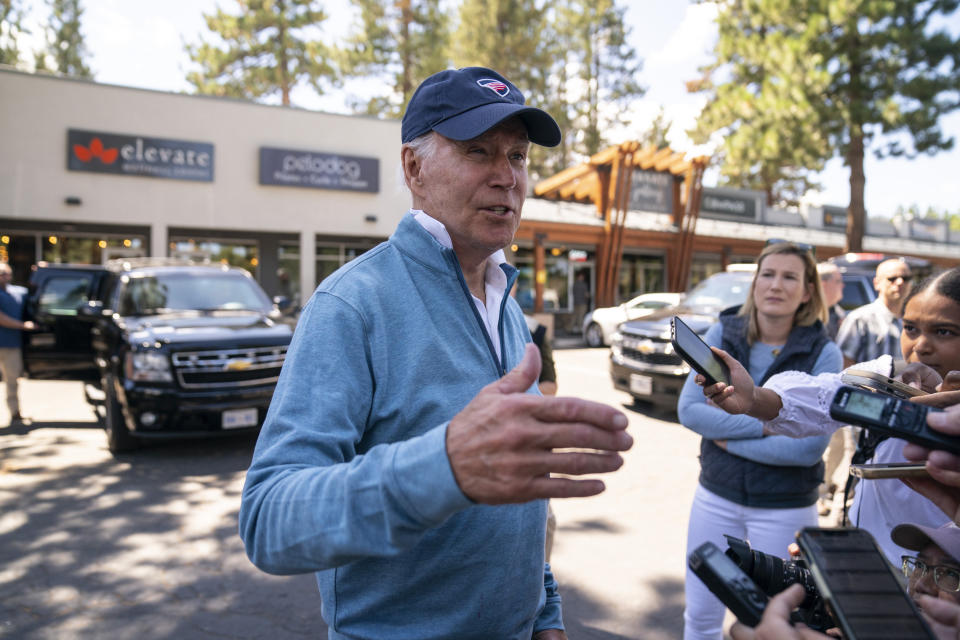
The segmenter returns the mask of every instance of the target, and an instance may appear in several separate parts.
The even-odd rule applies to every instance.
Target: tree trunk
[[[864,202],[865,178],[863,165],[864,157],[864,144],[862,130],[851,131],[851,137],[847,153],[847,163],[850,168],[850,200],[847,212],[846,239],[845,252],[861,252],[863,248],[863,238],[865,231],[865,222],[866,216]]]

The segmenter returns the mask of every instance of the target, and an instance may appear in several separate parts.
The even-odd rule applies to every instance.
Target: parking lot
[[[0,430],[0,637],[23,638],[325,638],[313,576],[275,577],[261,573],[248,562],[235,529],[243,476],[255,442],[251,436],[160,444],[115,457],[106,450],[104,434],[75,383],[25,381],[22,390],[22,411],[33,420],[21,428]],[[682,629],[684,545],[687,511],[698,474],[698,438],[673,422],[673,416],[629,410],[629,396],[611,388],[606,349],[557,349],[560,394],[579,395],[626,409],[635,443],[622,469],[606,479],[607,491],[596,498],[553,501],[559,523],[552,561],[564,599],[565,618],[571,639],[678,638]]]

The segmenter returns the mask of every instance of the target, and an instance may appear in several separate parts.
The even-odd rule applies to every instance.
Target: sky
[[[199,42],[207,32],[202,14],[214,12],[218,6],[230,12],[235,5],[234,0],[165,0],[159,3],[142,0],[83,0],[82,31],[89,54],[88,63],[97,82],[166,91],[191,91],[184,77],[192,67],[183,44]],[[686,93],[685,82],[699,76],[697,69],[708,62],[716,39],[715,8],[709,4],[689,4],[681,0],[622,0],[631,31],[630,42],[644,62],[641,80],[648,92],[636,104],[631,113],[632,126],[614,141],[634,139],[647,129],[661,106],[665,107],[666,117],[674,123],[668,136],[672,149],[694,155],[709,152],[709,148],[695,147],[685,134],[705,102],[705,97]],[[960,212],[960,180],[955,175],[960,164],[960,139],[956,140],[957,149],[932,156],[878,160],[869,153],[865,160],[866,187],[865,198],[867,211],[870,216],[890,217],[900,205]],[[817,179],[823,188],[820,194],[810,194],[810,203],[846,206],[849,201],[849,172],[840,159],[832,159]],[[345,94],[339,93],[318,97],[310,89],[293,93],[294,105],[308,109],[348,113]],[[322,2],[328,16],[327,33],[345,33],[352,19],[346,2]],[[44,0],[25,1],[34,35],[40,33],[47,11]],[[940,120],[945,134],[960,138],[960,112]],[[708,170],[703,183],[708,186],[717,183],[717,170]],[[960,16],[951,18],[952,31],[960,30]],[[39,44],[24,43],[28,49]]]

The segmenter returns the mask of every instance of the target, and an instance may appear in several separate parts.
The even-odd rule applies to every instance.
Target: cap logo
[[[485,78],[477,80],[477,84],[493,91],[502,97],[506,97],[510,91],[509,87],[503,82],[495,79]]]

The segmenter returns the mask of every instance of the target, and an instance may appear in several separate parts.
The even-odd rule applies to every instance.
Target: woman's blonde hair
[[[764,259],[770,255],[794,255],[801,258],[804,264],[804,285],[810,293],[809,299],[798,307],[794,317],[793,326],[811,326],[818,320],[826,324],[828,317],[828,311],[825,302],[816,263],[810,251],[789,242],[778,242],[764,247],[757,260],[757,268],[747,298],[737,315],[748,316],[748,331],[747,336],[748,344],[753,345],[759,338],[759,329],[757,321],[757,311],[754,299],[754,294],[757,278],[761,272]]]

